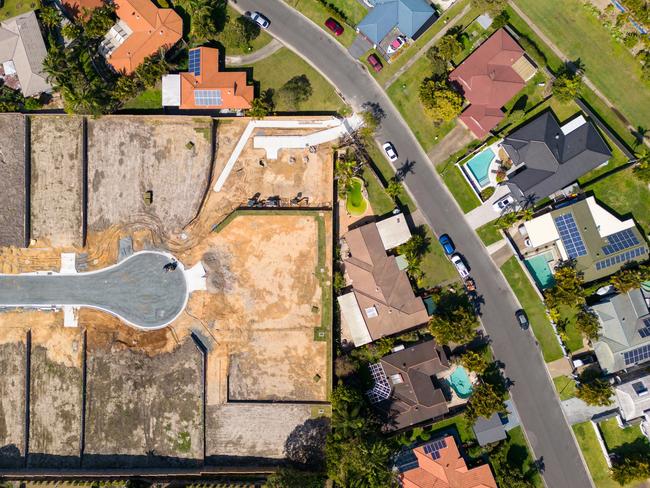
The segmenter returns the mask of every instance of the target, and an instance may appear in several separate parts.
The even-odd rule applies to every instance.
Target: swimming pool
[[[555,282],[552,271],[548,263],[553,260],[553,255],[549,252],[541,254],[525,260],[525,264],[538,286],[543,290],[553,286]]]
[[[467,372],[462,366],[458,366],[447,379],[447,381],[450,386],[456,393],[459,397],[464,399],[469,397],[472,393],[473,389],[469,376]]]
[[[489,183],[489,168],[496,155],[491,148],[488,148],[471,158],[466,164],[472,174],[481,187],[482,188]]]

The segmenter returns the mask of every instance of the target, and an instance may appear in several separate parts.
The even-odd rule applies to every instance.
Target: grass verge
[[[349,47],[354,41],[357,34],[354,27],[345,22],[343,18],[327,10],[321,3],[316,0],[283,0],[289,5],[303,14],[324,30],[329,35],[334,35],[324,25],[325,21],[330,17],[335,18],[344,28],[343,34],[337,37],[332,36],[344,46]],[[365,15],[367,11],[360,3],[355,0],[327,0],[345,13],[350,24],[356,25]]]
[[[511,446],[508,454],[509,461],[514,465],[520,465],[523,473],[534,472],[534,460],[530,452],[529,447],[521,427],[520,426],[508,431],[508,444]],[[543,488],[544,486],[543,482],[539,473],[535,471],[530,477],[532,482],[536,488]]]
[[[597,439],[595,431],[590,421],[573,425],[572,428],[576,437],[586,463],[595,484],[597,488],[620,488],[619,484],[613,481],[609,475],[609,469],[605,460]]]
[[[456,270],[447,257],[438,241],[430,229],[426,226],[426,235],[430,242],[429,250],[422,260],[420,267],[424,274],[422,286],[426,289],[434,287],[438,285],[445,284],[455,281],[459,281],[459,276]]]
[[[482,204],[462,174],[460,169],[454,165],[442,165],[436,167],[446,185],[458,203],[464,213],[467,213]]]
[[[553,382],[556,390],[558,392],[559,396],[562,401],[575,397],[576,390],[576,386],[575,382],[572,378],[567,376],[562,375],[557,377],[553,378]]]
[[[490,245],[503,239],[504,238],[500,230],[497,225],[497,220],[484,224],[484,225],[476,229],[476,232],[486,247]]]
[[[542,352],[545,361],[550,362],[558,359],[563,356],[562,350],[557,340],[543,304],[518,262],[516,256],[512,256],[501,268],[501,270],[525,311],[526,311],[534,333]]]

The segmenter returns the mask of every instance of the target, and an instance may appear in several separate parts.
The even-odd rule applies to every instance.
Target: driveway
[[[506,185],[499,185],[496,189],[494,194],[487,200],[478,207],[472,210],[466,214],[466,218],[469,225],[474,229],[476,229],[500,217],[503,214],[494,210],[493,205],[494,203],[511,192]]]
[[[48,307],[68,305],[75,306],[84,306],[105,311],[140,329],[156,329],[166,326],[184,310],[187,301],[188,289],[181,263],[174,271],[165,272],[163,268],[172,258],[168,255],[155,252],[142,252],[133,255],[117,264],[99,271],[69,275],[47,274],[0,275],[0,307]]]
[[[386,113],[376,137],[378,141],[390,140],[395,144],[401,158],[392,165],[396,168],[407,168],[404,184],[427,221],[438,235],[445,233],[450,234],[470,264],[483,303],[480,311],[483,324],[490,337],[496,357],[504,363],[507,376],[514,382],[511,395],[536,458],[543,458],[545,469],[543,475],[548,486],[554,488],[580,488],[593,486],[574,438],[561,409],[540,353],[532,334],[522,334],[514,319],[514,313],[519,307],[503,276],[490,258],[478,237],[467,223],[458,205],[438,176],[426,154],[398,112],[380,87],[361,64],[355,61],[346,50],[319,27],[280,0],[238,0],[234,7],[247,10],[260,10],[271,19],[270,33],[309,62],[329,80],[356,110],[366,103],[376,104]]]
[[[357,59],[361,58],[366,52],[372,48],[372,44],[362,35],[358,34],[352,44],[348,49],[349,54],[352,58]]]

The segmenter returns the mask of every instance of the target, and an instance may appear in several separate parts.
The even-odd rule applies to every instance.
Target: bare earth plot
[[[143,352],[126,348],[118,344],[101,347],[91,346],[88,359],[86,448],[84,454],[84,467],[176,466],[196,464],[202,460],[203,452],[202,409],[202,383],[203,365],[201,353],[188,337],[182,345],[171,352],[150,356]]]
[[[47,243],[54,247],[82,246],[83,236],[83,203],[82,118],[69,116],[39,116],[32,118],[31,125],[31,235],[42,246]]]
[[[26,358],[25,331],[18,329],[5,329],[0,340],[0,403],[0,468],[16,468],[22,466],[24,453],[25,375]]]
[[[2,191],[0,195],[0,239],[0,247],[12,245],[24,245],[26,229],[25,223],[26,193],[25,189],[26,183],[24,161],[24,141],[25,121],[23,115],[9,114],[0,114],[0,121],[0,159],[0,170],[2,174]]]
[[[211,145],[212,123],[210,118],[168,117],[107,116],[96,120],[88,120],[88,169],[89,189],[88,218],[90,231],[101,231],[112,225],[145,223],[159,228],[164,233],[179,233],[197,214],[209,182],[212,153]],[[143,195],[148,191],[152,192],[152,204],[146,205]]]

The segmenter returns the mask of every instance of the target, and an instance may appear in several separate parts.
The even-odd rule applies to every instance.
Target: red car
[[[330,17],[325,21],[325,25],[334,35],[338,37],[339,36],[344,32],[344,28],[334,19]]]
[[[383,68],[383,66],[377,55],[373,53],[373,54],[369,55],[367,59],[368,63],[371,65],[375,72],[380,72]]]

